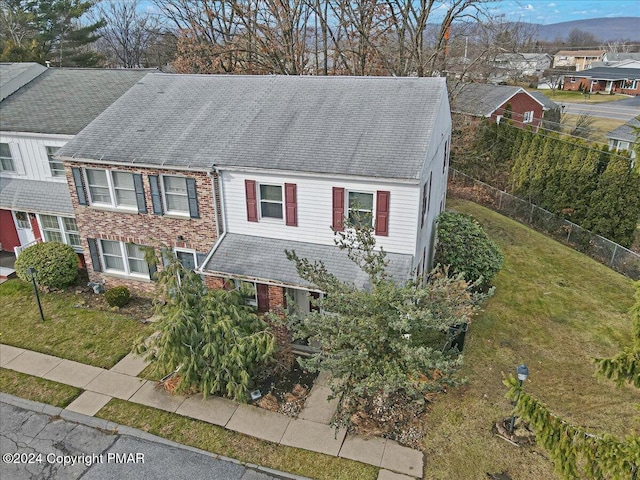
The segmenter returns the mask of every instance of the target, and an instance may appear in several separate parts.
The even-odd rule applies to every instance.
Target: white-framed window
[[[7,143],[0,143],[0,171],[9,171],[14,172],[16,171],[14,162],[11,153],[10,145]]]
[[[81,247],[80,237],[77,225],[75,219],[67,217],[61,217],[50,215],[39,214],[40,224],[45,241],[62,243],[76,247]]]
[[[114,273],[150,279],[149,272],[149,267],[144,258],[144,252],[140,246],[135,244],[116,241],[104,240],[99,240],[100,254],[105,273]]]
[[[29,215],[27,212],[21,211],[16,211],[14,214],[16,220],[16,224],[18,228],[25,229],[32,229],[31,224],[29,219]]]
[[[499,124],[500,124],[501,121],[503,117],[502,115],[497,115],[496,118],[496,123]]]
[[[260,217],[264,218],[283,219],[283,189],[281,185],[261,184],[259,186],[259,195]]]
[[[637,87],[637,80],[623,80],[622,83],[622,88],[625,89],[631,89],[635,90]]]
[[[174,252],[178,260],[186,269],[190,270],[194,270],[197,266],[197,258],[196,251],[191,249],[187,249],[178,247],[174,247]]]
[[[162,176],[164,200],[164,206],[166,214],[188,215],[190,214],[186,179],[185,177],[171,176]]]
[[[528,111],[524,113],[523,119],[523,123],[530,123],[533,121],[534,111]]]
[[[374,201],[374,197],[373,193],[350,191],[347,194],[348,216],[349,219],[355,226],[365,224],[371,227],[373,223]]]
[[[128,209],[137,209],[136,193],[134,185],[133,174],[128,172],[111,171],[102,169],[86,169],[86,178],[89,197],[91,204],[102,205],[113,207]]]
[[[61,161],[54,158],[55,155],[60,148],[61,147],[46,146],[46,152],[48,160],[50,170],[53,177],[65,177],[65,172],[63,164]]]
[[[225,285],[230,285],[235,290],[240,290],[243,286],[246,293],[248,291],[248,295],[245,298],[247,304],[256,307],[258,306],[257,290],[256,283],[237,279],[224,278],[223,280]],[[225,287],[228,289],[230,287]]]

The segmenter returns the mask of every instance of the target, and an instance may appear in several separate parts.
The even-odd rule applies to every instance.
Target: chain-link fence
[[[563,218],[524,200],[497,189],[456,170],[450,168],[449,189],[453,196],[471,200],[527,225],[586,254],[618,272],[635,280],[640,279],[640,255],[618,244],[591,232]]]

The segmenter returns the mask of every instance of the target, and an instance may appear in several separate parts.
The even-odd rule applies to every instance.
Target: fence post
[[[533,216],[534,208],[536,207],[535,204],[531,203],[531,208],[529,220],[529,224],[532,225],[533,223]]]
[[[610,265],[613,269],[614,262],[613,264],[614,260],[617,250],[617,244],[614,244],[614,250],[610,261]]]
[[[566,242],[569,243],[571,232],[572,234],[572,226],[573,226],[571,222],[569,226],[570,227],[567,235],[567,238]]]

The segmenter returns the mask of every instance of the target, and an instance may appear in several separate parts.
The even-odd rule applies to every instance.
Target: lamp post
[[[528,368],[525,363],[517,367],[517,376],[520,388],[524,382],[528,378],[529,372]],[[513,434],[515,422],[515,414],[513,414],[511,418],[510,428],[509,432]],[[521,390],[519,390],[515,403],[517,405],[520,395]]]
[[[36,298],[40,314],[41,320],[43,323],[45,320],[41,303],[35,277],[37,273],[36,269],[32,267],[28,267],[26,271],[31,277],[34,291]]]

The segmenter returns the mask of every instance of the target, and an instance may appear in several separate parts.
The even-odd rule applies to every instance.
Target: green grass
[[[593,129],[593,135],[589,138],[593,141],[606,145],[608,144],[607,134],[618,127],[626,123],[625,121],[593,116],[593,121],[592,125]],[[580,115],[568,114],[564,114],[563,119],[565,127],[562,131],[569,131],[568,126],[574,127],[579,116]]]
[[[237,459],[243,462],[256,464],[317,479],[336,480],[376,480],[379,468],[357,462],[299,449],[278,445],[234,432],[203,422],[160,410],[116,399],[113,399],[95,416],[140,429],[165,438],[211,452]]]
[[[586,427],[595,434],[607,432],[620,437],[640,433],[640,416],[634,404],[640,403],[638,391],[628,387],[618,389],[612,383],[595,377],[590,358],[610,356],[631,343],[631,322],[627,312],[633,301],[631,281],[587,257],[516,222],[471,202],[450,199],[448,207],[475,216],[505,255],[505,264],[495,280],[496,292],[470,326],[464,353],[465,359],[464,375],[468,378],[468,384],[437,399],[426,419],[425,445],[427,456],[425,479],[487,479],[486,474],[507,471],[516,479],[532,480],[557,478],[545,450],[514,447],[491,433],[491,427],[498,420],[511,414],[511,406],[504,396],[503,376],[515,373],[516,366],[524,362],[529,366],[530,376],[524,387],[546,403],[550,409],[572,423]]]
[[[28,349],[103,368],[111,368],[131,350],[134,339],[152,334],[152,326],[143,324],[135,320],[114,312],[93,310],[73,307],[81,297],[67,293],[55,293],[41,294],[43,309],[46,321],[41,323],[31,284],[15,279],[0,284],[0,342],[17,347]]]
[[[44,403],[58,407],[64,408],[82,393],[82,389],[14,371],[8,369],[0,368],[0,391],[26,399]]]
[[[597,94],[590,94],[588,98],[582,93],[575,91],[558,90],[554,91],[545,89],[541,90],[534,90],[531,91],[538,91],[544,94],[555,102],[583,103],[588,104],[604,103],[629,98],[628,96],[618,94],[612,95],[603,93]]]

